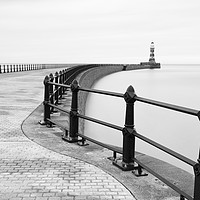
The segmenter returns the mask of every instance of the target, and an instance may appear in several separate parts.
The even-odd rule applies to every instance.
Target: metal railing
[[[83,146],[86,140],[88,140],[109,149],[113,151],[113,164],[125,171],[132,170],[137,170],[139,176],[142,176],[142,167],[165,183],[167,185],[180,194],[180,199],[199,200],[200,198],[200,155],[197,163],[196,162],[164,146],[140,134],[135,130],[134,126],[134,104],[136,101],[141,102],[187,114],[197,116],[200,120],[200,111],[175,105],[149,99],[137,96],[132,86],[129,86],[125,94],[92,89],[86,88],[81,87],[75,79],[70,85],[67,78],[63,81],[59,82],[56,73],[55,78],[55,82],[53,82],[54,78],[53,75],[46,76],[44,80],[45,93],[44,98],[44,119],[41,124],[45,124],[49,126],[56,124],[61,127],[67,129],[63,124],[59,124],[55,121],[51,119],[51,113],[54,108],[69,115],[69,128],[66,132],[64,139],[69,142],[80,142]],[[180,160],[193,167],[194,173],[194,187],[193,196],[188,195],[188,194],[169,181],[167,179],[148,167],[135,156],[135,143],[136,137],[143,141],[155,147]],[[106,122],[90,117],[83,115],[78,112],[78,95],[79,91],[86,92],[94,93],[116,97],[125,99],[126,104],[126,108],[125,123],[124,127],[122,127]],[[86,120],[91,121],[95,123],[121,131],[123,136],[123,146],[124,147],[120,148],[105,144],[82,134],[78,133],[79,127],[79,118]],[[66,89],[71,89],[72,95],[71,106],[71,110],[67,110],[59,106],[58,105],[59,98],[65,93]],[[122,158],[120,161],[116,157],[116,153],[122,154]],[[75,71],[70,75],[74,78],[78,73],[75,68]],[[60,73],[60,79],[62,80],[61,75]],[[134,164],[137,163],[137,166]]]
[[[37,70],[42,69],[44,68],[43,64],[0,64],[0,74],[3,73],[19,72],[24,71]]]

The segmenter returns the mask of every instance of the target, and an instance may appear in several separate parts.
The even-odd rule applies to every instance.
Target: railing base
[[[79,141],[78,138],[79,137],[71,137],[68,135],[68,131],[67,129],[65,133],[62,137],[62,139],[68,142],[69,143],[75,143]]]
[[[121,169],[121,170],[125,171],[129,171],[134,170],[135,166],[134,168],[134,163],[126,163],[122,161],[118,160],[116,160],[112,162],[113,164],[114,165]]]
[[[53,126],[53,124],[52,123],[48,121],[40,120],[38,123],[43,126],[44,125],[45,125],[49,128],[52,128]]]
[[[37,122],[41,125],[47,125],[47,122],[43,120],[41,120]]]
[[[86,140],[82,138],[83,139],[78,140],[78,143],[76,143],[80,146],[88,146],[90,144],[86,143]]]
[[[139,165],[133,168],[135,169],[131,172],[137,177],[146,176],[147,176],[149,175],[142,170],[143,168]]]
[[[75,143],[79,141],[78,138],[66,137],[62,137],[62,139],[69,143]]]

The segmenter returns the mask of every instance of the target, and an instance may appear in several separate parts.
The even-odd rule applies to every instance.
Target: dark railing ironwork
[[[83,146],[86,139],[113,151],[113,164],[125,171],[132,170],[138,170],[138,174],[142,176],[142,167],[158,178],[170,187],[180,194],[180,199],[199,200],[200,198],[200,153],[199,156],[198,163],[164,146],[140,134],[135,130],[134,119],[134,104],[136,101],[180,112],[187,114],[196,116],[200,119],[200,111],[198,110],[188,108],[166,103],[145,98],[137,96],[132,86],[129,86],[125,94],[85,88],[80,87],[78,83],[74,78],[82,71],[95,66],[90,66],[90,65],[82,68],[78,67],[70,70],[62,71],[60,73],[56,73],[54,78],[52,74],[50,76],[46,76],[44,80],[44,86],[45,90],[44,95],[44,119],[39,123],[50,126],[53,124],[60,126],[66,130],[65,140],[69,142],[77,142],[81,141]],[[135,155],[135,143],[136,137],[155,147],[180,160],[193,167],[194,173],[194,188],[193,195],[192,197],[162,176],[151,169],[139,160]],[[125,125],[122,127],[103,121],[83,115],[78,112],[78,95],[79,91],[88,92],[112,96],[121,98],[125,98],[126,106]],[[119,148],[114,146],[108,145],[91,138],[82,134],[78,133],[79,122],[79,118],[90,121],[121,131],[123,136],[123,148]],[[69,115],[69,127],[67,131],[66,128],[63,124],[58,124],[51,119],[51,109],[57,109]],[[71,89],[72,95],[71,106],[71,110],[67,110],[59,106],[58,107],[59,98],[65,93],[66,89]],[[122,154],[122,160],[116,159],[116,153]],[[138,166],[134,166],[136,162]]]
[[[8,73],[15,72],[26,71],[35,70],[44,69],[44,65],[42,64],[0,64],[0,74],[3,73]]]

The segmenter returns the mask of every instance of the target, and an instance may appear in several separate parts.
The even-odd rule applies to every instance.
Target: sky
[[[193,64],[200,64],[200,0],[94,0],[0,0],[0,63],[138,63],[148,61],[150,44],[153,41],[155,45],[155,57],[157,62],[168,64],[178,63]]]

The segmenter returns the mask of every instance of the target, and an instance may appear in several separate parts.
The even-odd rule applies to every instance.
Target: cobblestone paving
[[[42,82],[45,75],[53,70],[45,70],[41,71],[24,72],[0,75],[0,105],[0,189],[0,200],[46,200],[89,199],[135,199],[126,188],[111,176],[94,166],[73,158],[56,153],[40,146],[33,142],[23,135],[21,128],[21,124],[26,117],[40,104],[43,94],[43,87]]]

